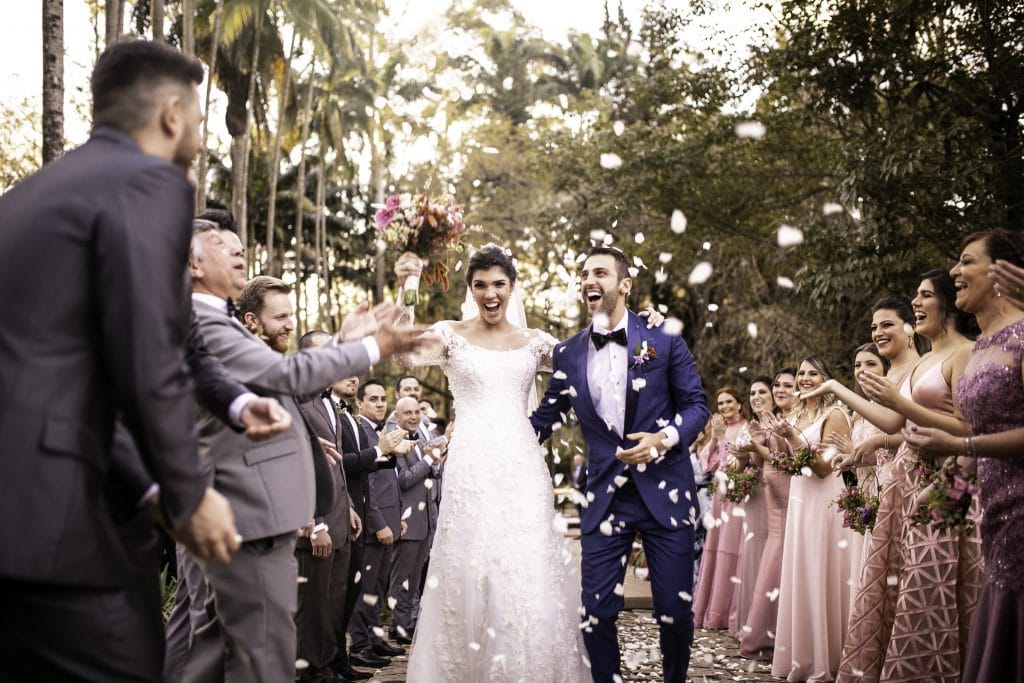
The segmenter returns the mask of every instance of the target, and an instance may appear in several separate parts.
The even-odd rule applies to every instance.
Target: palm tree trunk
[[[123,33],[123,4],[122,0],[106,0],[105,5],[106,31],[106,45],[111,45],[119,41]]]
[[[183,52],[189,55],[195,55],[195,4],[194,0],[181,0],[182,10],[182,48]],[[211,72],[211,81],[212,79],[212,70]]]
[[[163,0],[150,0],[151,18],[151,28],[154,41],[166,42],[164,31],[164,27],[165,9]]]
[[[371,118],[367,134],[371,158],[371,182],[374,195],[374,202],[382,205],[384,201],[385,184],[383,160],[378,142],[378,129],[375,122]],[[375,303],[383,302],[384,298],[383,292],[385,283],[385,266],[384,249],[382,244],[377,244],[375,258],[375,275],[374,298]],[[374,64],[375,57],[374,52],[376,37],[375,33],[369,36],[369,64]]]
[[[246,125],[242,135],[232,141],[232,206],[239,232],[239,238],[246,251],[246,260],[248,265],[250,259],[248,239],[247,190],[249,148],[260,48],[260,35],[264,13],[263,4],[260,3],[256,16],[253,37],[253,49],[249,77],[248,98],[246,104]]]
[[[324,240],[325,216],[325,176],[326,172],[325,155],[325,145],[321,141],[319,153],[316,199],[315,235],[316,273],[318,283],[317,292],[317,324],[322,326],[324,317],[323,305],[324,275],[326,268],[325,259],[321,258],[321,245]]]
[[[42,135],[42,162],[45,164],[61,156],[64,148],[64,56],[63,33],[63,0],[44,0],[42,7],[43,55],[43,88]]]
[[[284,82],[280,92],[277,122],[270,162],[268,170],[269,178],[269,189],[266,234],[267,265],[266,272],[272,276],[276,276],[278,272],[275,267],[274,250],[274,236],[276,224],[276,198],[280,167],[280,159],[286,108],[291,82],[292,72],[291,65],[296,52],[298,31],[293,28],[290,48],[285,67]]]
[[[209,74],[206,80],[206,86],[202,132],[202,143],[197,174],[196,202],[197,212],[201,213],[206,210],[206,179],[209,160],[208,145],[209,112],[214,76],[217,64],[218,48],[221,34],[224,0],[217,0],[214,17],[214,27],[209,60],[208,62]],[[232,148],[232,163],[234,169],[234,157]]]
[[[302,111],[302,131],[300,137],[300,159],[297,173],[295,223],[296,238],[295,257],[295,269],[297,285],[297,318],[300,336],[307,331],[305,297],[305,275],[302,258],[303,244],[303,228],[306,170],[305,141],[309,138],[309,133],[314,87],[316,81],[315,74],[315,68],[311,65],[308,84]]]

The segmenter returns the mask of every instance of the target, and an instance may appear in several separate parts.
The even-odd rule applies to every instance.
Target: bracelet
[[[888,434],[884,434],[884,442],[883,449],[888,451],[889,450],[889,446],[888,441],[889,436]]]
[[[970,446],[970,457],[977,458],[976,449],[973,437],[964,437],[964,444],[965,446],[964,451],[964,455],[967,456],[967,447]]]

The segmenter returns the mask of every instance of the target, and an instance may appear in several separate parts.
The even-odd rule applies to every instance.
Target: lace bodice
[[[1007,431],[1024,427],[1024,383],[1022,379],[1022,359],[1024,355],[1024,319],[1007,327],[993,335],[979,339],[957,386],[956,399],[961,412],[977,435]],[[1024,578],[1019,569],[1024,562],[1024,458],[980,458],[978,466],[983,512],[981,530],[987,575],[998,585],[1019,591],[1024,589]]]

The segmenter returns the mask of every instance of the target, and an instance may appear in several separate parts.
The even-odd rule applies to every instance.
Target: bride
[[[558,340],[541,331],[516,327],[505,317],[515,286],[516,268],[502,248],[490,244],[472,255],[465,278],[479,315],[467,321],[440,321],[430,328],[437,338],[432,347],[400,361],[410,365],[438,365],[443,368],[453,394],[457,424],[445,464],[444,489],[408,671],[409,682],[545,681],[562,682],[591,681],[579,627],[580,599],[577,565],[564,540],[553,505],[553,491],[543,451],[528,420],[528,397],[537,372],[551,369],[551,351]]]

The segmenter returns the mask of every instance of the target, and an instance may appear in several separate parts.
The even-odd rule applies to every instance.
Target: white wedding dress
[[[442,321],[431,328],[443,339],[443,351],[435,357],[406,359],[417,365],[436,364],[443,368],[454,396],[456,424],[444,471],[441,503],[407,675],[409,683],[511,681],[572,683],[591,681],[579,627],[579,579],[575,560],[567,547],[553,505],[553,491],[543,451],[527,418],[527,397],[539,369],[550,369],[550,358],[555,339],[544,333],[524,333],[524,347],[502,351],[474,347]]]

